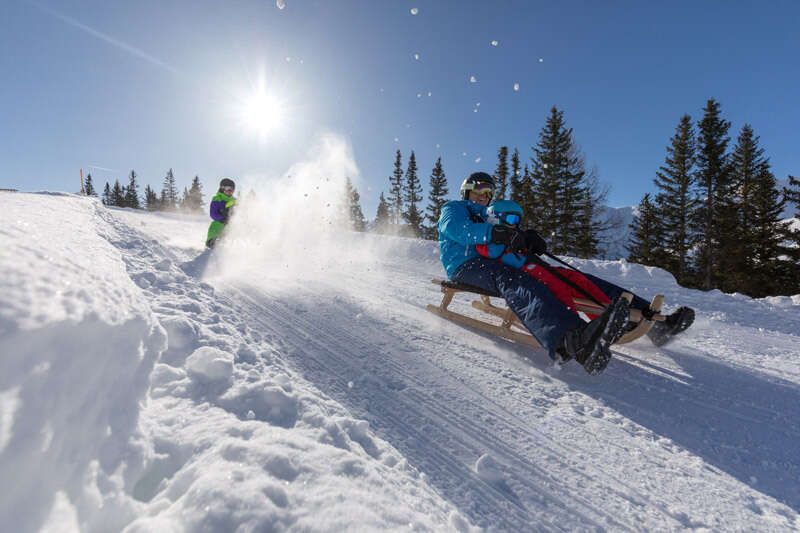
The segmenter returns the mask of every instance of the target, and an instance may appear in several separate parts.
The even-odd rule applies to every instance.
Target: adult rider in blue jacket
[[[487,221],[487,206],[494,195],[494,179],[486,173],[476,172],[465,179],[461,186],[461,200],[449,201],[443,206],[438,224],[440,256],[450,280],[478,288],[504,298],[508,305],[531,333],[549,353],[551,358],[562,362],[574,358],[591,374],[602,372],[611,358],[610,345],[623,334],[629,317],[629,304],[619,296],[607,308],[604,313],[590,322],[585,322],[561,303],[547,287],[523,271],[496,260],[479,255],[475,247],[481,244],[502,244],[513,250],[538,252],[543,245],[543,240],[534,230],[522,231],[506,225],[493,225]]]

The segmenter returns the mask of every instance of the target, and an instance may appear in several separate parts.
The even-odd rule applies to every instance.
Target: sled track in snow
[[[371,385],[366,396],[372,400],[380,398],[377,406],[358,409],[384,437],[408,457],[419,457],[419,450],[408,449],[407,441],[426,450],[416,466],[427,475],[441,491],[475,522],[484,527],[500,526],[508,530],[524,530],[537,523],[560,529],[608,527],[636,530],[638,525],[618,520],[613,514],[613,505],[603,508],[566,487],[578,485],[600,485],[609,499],[628,502],[636,489],[624,481],[586,463],[577,465],[569,461],[570,449],[535,430],[536,420],[524,420],[486,396],[458,382],[458,378],[430,362],[410,361],[407,352],[384,348],[398,342],[397,336],[382,332],[381,342],[376,343],[376,329],[369,332],[371,344],[365,343],[354,328],[346,329],[340,323],[328,328],[298,315],[292,308],[273,299],[257,300],[251,295],[259,289],[226,288],[237,292],[233,299],[246,303],[248,316],[257,317],[260,331],[270,331],[287,345],[292,362],[300,367],[313,382],[326,381],[326,392],[347,405],[358,392],[346,386],[356,375],[364,373],[378,377],[378,385]],[[476,459],[487,451],[507,468],[507,486],[501,488],[480,479],[471,468]],[[548,457],[547,469],[527,459],[525,453]],[[452,397],[459,405],[455,408],[444,396],[454,388],[458,391]],[[634,505],[657,505],[644,495]],[[475,421],[492,419],[492,432]],[[340,309],[341,316],[353,317],[353,310]],[[386,350],[376,358],[376,344]],[[440,443],[451,443],[454,449],[443,449]],[[563,476],[568,473],[572,480],[565,485]],[[510,443],[496,435],[512,436]],[[435,375],[433,382],[420,378]],[[305,342],[293,341],[305,337]]]

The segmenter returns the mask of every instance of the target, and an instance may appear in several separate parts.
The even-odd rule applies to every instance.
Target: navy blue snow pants
[[[525,272],[492,259],[477,257],[467,261],[458,267],[451,277],[452,281],[474,286],[503,297],[510,308],[530,332],[549,353],[551,358],[555,359],[555,350],[560,344],[566,332],[582,325],[584,321],[560,302],[546,286]],[[584,274],[613,300],[624,292],[631,292],[595,276]],[[646,309],[650,303],[635,294],[631,307],[637,309]]]
[[[561,303],[546,286],[522,270],[506,265],[495,259],[477,257],[467,261],[458,267],[451,277],[452,281],[474,286],[503,297],[510,308],[530,332],[549,353],[551,358],[555,359],[555,350],[559,345],[567,331],[577,328],[585,322]]]

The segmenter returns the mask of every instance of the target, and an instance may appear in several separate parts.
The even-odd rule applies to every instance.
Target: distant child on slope
[[[223,178],[220,182],[218,191],[213,197],[210,206],[210,216],[213,219],[209,227],[206,242],[206,247],[211,248],[215,245],[217,240],[225,228],[232,213],[232,210],[236,203],[236,199],[233,196],[235,189],[235,185],[234,181],[228,178]]]

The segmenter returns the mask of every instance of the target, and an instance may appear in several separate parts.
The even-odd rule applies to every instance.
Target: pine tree
[[[203,211],[204,203],[202,188],[199,177],[196,175],[193,179],[187,193],[185,191],[185,200],[183,203],[183,208],[187,211],[195,213],[199,213]]]
[[[111,202],[111,190],[110,186],[108,182],[106,182],[102,196],[102,203],[107,206],[112,205]]]
[[[796,211],[793,217],[800,219],[800,178],[790,175],[788,177],[788,187],[784,188],[784,195],[787,202],[795,205]]]
[[[699,251],[695,258],[699,285],[707,290],[716,286],[722,274],[719,267],[719,259],[728,243],[725,233],[735,222],[732,218],[733,213],[728,199],[729,193],[729,169],[726,151],[729,140],[728,133],[730,122],[723,120],[720,115],[720,104],[711,98],[704,109],[704,115],[699,124],[696,179],[700,188],[701,202],[695,211],[694,224],[699,234]]]
[[[533,179],[527,163],[525,165],[521,177],[518,183],[517,199],[514,200],[522,207],[524,214],[524,219],[522,223],[522,227],[527,228],[532,228],[536,229],[537,225],[533,219],[536,210],[532,207],[533,189]],[[549,238],[551,235],[542,234],[545,238]]]
[[[140,209],[141,207],[139,199],[138,190],[137,176],[134,170],[131,170],[129,177],[129,183],[125,190],[125,206],[131,208]]]
[[[384,196],[383,191],[381,193],[374,223],[374,231],[378,233],[387,233],[390,223],[390,206]]]
[[[631,241],[628,247],[630,261],[642,264],[654,266],[658,264],[661,254],[661,246],[663,242],[663,236],[659,218],[651,201],[649,193],[646,193],[639,205],[638,214],[631,224]]]
[[[738,291],[757,297],[780,293],[782,289],[786,289],[783,275],[787,270],[783,242],[789,234],[788,224],[782,222],[781,217],[786,201],[781,195],[767,159],[750,125],[744,124],[731,155],[730,182],[735,195],[734,204],[738,224],[726,237],[731,242],[720,260],[720,268],[725,274],[720,283],[722,289],[728,291]]]
[[[345,207],[347,224],[350,229],[361,232],[365,230],[366,222],[360,204],[360,196],[357,190],[353,185],[349,177],[346,177],[345,192]]]
[[[404,174],[402,166],[401,150],[397,149],[394,165],[394,171],[390,179],[389,199],[391,223],[396,226],[399,225],[404,206],[403,201],[403,180]]]
[[[145,202],[145,208],[149,211],[155,211],[160,208],[159,203],[159,199],[155,191],[147,184],[144,192]]]
[[[786,270],[782,272],[780,277],[784,282],[785,289],[790,294],[795,294],[800,293],[800,227],[793,229],[789,229],[787,235],[787,240],[792,244],[786,247],[785,252],[788,257],[791,258],[791,262],[787,262]],[[788,203],[794,204],[795,208],[794,218],[797,225],[800,220],[800,178],[790,175],[788,177],[788,186],[784,188],[784,200]]]
[[[182,194],[179,201],[179,209],[182,211],[188,211],[189,203],[189,192],[187,187],[184,187]]]
[[[161,209],[170,210],[175,210],[179,201],[179,197],[175,179],[174,176],[173,171],[170,167],[165,177],[161,194],[160,205],[161,203]]]
[[[599,250],[599,235],[604,231],[608,230],[611,226],[599,221],[597,216],[597,210],[603,203],[606,197],[606,190],[601,190],[596,175],[596,169],[587,174],[585,185],[579,193],[583,196],[578,199],[575,222],[576,224],[574,236],[574,253],[577,257],[588,258],[596,256]]]
[[[115,180],[115,183],[111,190],[110,197],[110,206],[125,207],[126,205],[126,201],[124,188],[120,185],[119,180]]]
[[[88,173],[85,182],[85,195],[97,197],[97,193],[94,187],[91,173]]]
[[[508,147],[504,146],[500,146],[498,153],[498,163],[494,174],[495,184],[495,192],[494,199],[498,200],[506,197],[508,182],[508,175],[509,171],[508,166]]]
[[[554,106],[540,134],[538,144],[534,148],[532,175],[533,184],[532,195],[525,210],[529,212],[530,222],[544,235],[551,235],[550,246],[554,253],[579,253],[579,240],[587,243],[588,234],[581,236],[580,229],[583,224],[585,231],[591,228],[586,214],[594,211],[595,207],[588,205],[594,201],[589,190],[583,158],[572,138],[572,130],[566,127],[562,112]]]
[[[693,169],[695,158],[695,142],[691,117],[687,114],[681,117],[667,150],[667,155],[654,180],[657,190],[655,198],[655,212],[659,219],[664,231],[664,262],[658,265],[673,273],[679,282],[685,282],[689,272],[689,253],[694,245],[696,238],[690,227],[689,223],[697,204]]]
[[[430,176],[428,197],[429,203],[426,210],[427,212],[426,218],[430,222],[430,226],[426,230],[426,238],[434,240],[438,240],[438,223],[441,213],[442,208],[447,201],[448,187],[445,173],[442,167],[441,160],[439,156],[433,168]]]
[[[520,181],[522,176],[521,171],[519,152],[517,148],[515,148],[511,158],[511,174],[509,178],[509,195],[511,200],[520,203],[521,194],[520,193]]]
[[[776,179],[771,171],[768,161],[764,161],[755,177],[749,201],[752,239],[752,254],[750,258],[753,265],[752,275],[748,275],[745,279],[747,283],[743,291],[752,296],[757,297],[779,294],[795,294],[800,285],[800,279],[796,276],[786,277],[785,272],[798,272],[794,261],[788,261],[784,241],[789,234],[789,223],[780,220],[786,201],[778,188]],[[793,281],[795,286],[786,286]]]
[[[405,189],[404,202],[407,207],[403,214],[403,218],[409,225],[415,236],[421,236],[423,216],[416,204],[423,200],[421,183],[417,175],[417,168],[415,154],[412,150],[409,160],[407,170],[405,176]]]

